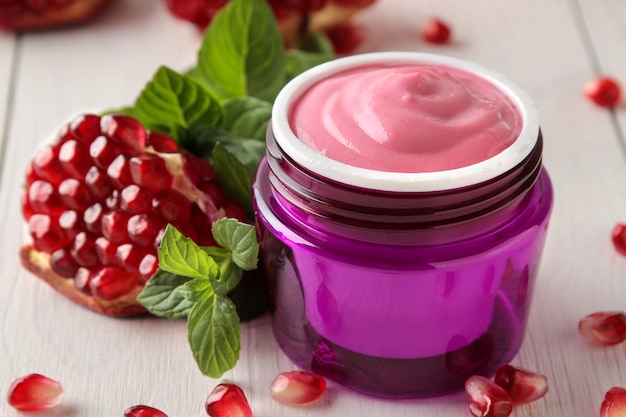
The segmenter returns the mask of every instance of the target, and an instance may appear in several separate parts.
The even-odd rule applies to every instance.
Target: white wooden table
[[[536,403],[515,407],[515,416],[596,416],[605,392],[614,385],[626,386],[626,344],[605,348],[591,346],[578,335],[577,323],[585,314],[603,310],[626,310],[626,260],[613,249],[609,235],[615,222],[626,221],[626,105],[612,111],[595,108],[580,92],[586,81],[601,73],[612,74],[626,84],[626,3],[622,0],[381,0],[357,19],[367,31],[367,40],[360,51],[408,50],[444,53],[482,63],[511,77],[534,97],[539,108],[545,139],[545,162],[554,183],[556,200],[525,342],[514,363],[547,374],[551,385],[549,395]],[[36,371],[63,382],[66,394],[62,405],[39,415],[72,417],[121,416],[129,405],[150,404],[171,416],[204,416],[203,403],[218,381],[200,375],[187,346],[185,322],[144,318],[121,320],[94,314],[66,300],[19,266],[18,249],[27,239],[20,211],[20,195],[25,165],[37,147],[65,121],[82,112],[117,107],[130,103],[161,63],[181,71],[194,61],[200,38],[194,27],[172,19],[160,1],[121,0],[89,26],[36,34],[0,33],[0,386],[3,397],[14,378]],[[463,394],[423,400],[391,401],[365,397],[332,383],[323,398],[313,405],[299,408],[283,406],[271,400],[267,387],[277,373],[295,368],[274,343],[268,315],[243,326],[242,359],[223,379],[237,382],[247,393],[255,416],[329,416],[447,417],[469,415]],[[454,28],[454,44],[445,46],[425,45],[418,36],[419,26],[431,16],[442,16]],[[0,416],[7,417],[22,415],[0,400]]]

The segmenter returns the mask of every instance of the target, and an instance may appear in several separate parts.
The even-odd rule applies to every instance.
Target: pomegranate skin
[[[39,31],[80,24],[89,21],[99,14],[116,0],[81,0],[49,1],[40,7],[34,9],[28,5],[29,2],[22,0],[14,0],[12,1],[0,3],[0,30],[15,31]]]

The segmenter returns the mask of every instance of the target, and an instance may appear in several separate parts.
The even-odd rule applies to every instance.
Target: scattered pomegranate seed
[[[597,312],[584,317],[579,323],[579,332],[583,337],[593,343],[601,345],[612,345],[620,343],[626,340],[626,315],[622,312]]]
[[[47,409],[58,405],[61,401],[63,394],[63,389],[60,383],[40,374],[33,373],[18,379],[13,382],[9,389],[8,400],[9,405],[18,410],[25,411],[31,411]]]
[[[606,392],[605,397],[601,405],[600,412],[600,417],[626,417],[626,389],[619,387],[614,387]]]
[[[205,409],[208,415],[212,417],[252,417],[252,413],[246,397],[242,389],[236,385],[224,383],[216,386],[207,399]]]
[[[451,30],[449,26],[443,21],[437,18],[433,18],[429,20],[423,28],[421,33],[422,39],[429,43],[438,44],[445,44],[449,42],[451,38]]]
[[[467,396],[469,409],[472,415],[479,417],[507,417],[511,414],[513,407],[513,401],[510,395],[501,387],[485,377],[476,375],[469,378],[465,384],[465,389]]]
[[[324,392],[326,385],[325,379],[317,375],[308,372],[300,371],[294,371],[290,372],[284,372],[279,374],[270,385],[270,390],[272,398],[277,401],[284,404],[305,404],[317,400]]]
[[[155,408],[143,405],[137,405],[127,409],[124,413],[124,417],[169,417],[165,413]]]
[[[621,88],[618,82],[612,78],[604,76],[606,77],[600,77],[588,82],[584,87],[584,94],[598,106],[606,108],[611,108],[616,106],[620,103],[622,96]]]
[[[612,240],[615,248],[621,255],[626,256],[626,224],[619,223],[614,226],[612,233]]]
[[[328,37],[333,47],[334,52],[339,55],[347,55],[353,53],[362,43],[364,39],[364,34],[360,28],[350,23],[345,23],[343,24],[334,26],[326,29],[325,33]]]
[[[497,370],[494,380],[495,383],[503,388],[510,395],[514,402],[521,403],[534,401],[545,396],[548,391],[548,381],[546,376],[528,370],[520,367],[515,367],[511,365],[504,365]]]

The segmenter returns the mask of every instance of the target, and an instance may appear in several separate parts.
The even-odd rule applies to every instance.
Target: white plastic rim
[[[418,192],[441,191],[465,187],[487,181],[504,173],[516,166],[528,156],[535,146],[539,135],[539,126],[538,113],[532,100],[524,91],[503,75],[475,63],[443,55],[412,52],[380,52],[357,55],[338,59],[322,64],[304,72],[289,82],[278,95],[273,106],[271,126],[277,143],[283,151],[299,165],[328,179],[351,186],[375,190],[399,192]],[[439,65],[452,67],[472,73],[489,81],[510,97],[520,111],[523,121],[522,129],[519,136],[514,143],[495,156],[475,164],[460,168],[435,172],[417,173],[392,172],[373,170],[349,165],[329,158],[313,150],[297,138],[289,124],[289,110],[298,98],[315,83],[338,72],[361,66],[379,64],[391,66],[414,64]]]

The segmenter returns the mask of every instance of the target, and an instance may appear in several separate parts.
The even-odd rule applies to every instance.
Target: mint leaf
[[[240,347],[240,330],[239,321],[234,304],[228,297],[214,294],[207,299],[197,302],[192,309],[188,318],[188,341],[197,364],[203,374],[213,378],[219,378],[227,371],[234,367],[239,357]]]
[[[211,279],[218,277],[219,273],[219,267],[211,257],[190,239],[184,236],[171,225],[167,225],[161,244],[158,249],[159,268],[171,273],[192,278]]]
[[[218,244],[232,252],[233,261],[236,265],[245,270],[249,270],[256,269],[258,263],[259,245],[256,239],[256,231],[253,225],[242,223],[234,219],[226,218],[222,218],[212,224],[212,234]]]
[[[188,281],[181,286],[178,291],[184,298],[192,302],[199,302],[209,298],[213,296],[214,292],[213,285],[210,279],[195,279]]]
[[[234,135],[246,138],[253,138],[263,142],[264,145],[267,127],[271,117],[272,107],[271,103],[252,97],[238,97],[227,100],[223,103],[225,113],[220,127],[228,131]]]
[[[193,305],[193,303],[183,297],[178,291],[179,287],[191,279],[162,270],[158,270],[154,276],[148,281],[142,292],[138,295],[137,300],[151,313],[159,317],[163,317],[172,319],[187,317]]]
[[[272,102],[284,84],[285,58],[283,42],[271,9],[264,0],[233,0],[217,14],[205,33],[204,39],[198,57],[198,72],[208,86],[222,99],[248,95]]]
[[[239,137],[221,129],[210,127],[197,126],[190,129],[190,137],[194,138],[190,143],[186,143],[185,147],[196,155],[212,162],[213,157],[212,153],[216,144],[219,143],[239,160],[240,164],[246,167],[251,173],[255,171],[260,161],[266,152],[265,142],[254,139]]]
[[[162,66],[157,71],[142,91],[136,101],[133,113],[139,118],[146,128],[168,134],[179,141],[184,138],[185,133],[189,126],[196,125],[203,125],[214,126],[220,123],[223,115],[223,110],[219,102],[200,84],[189,77],[179,74],[169,68]]]
[[[241,268],[233,262],[231,250],[213,247],[202,247],[216,262],[220,268],[220,273],[218,281],[212,281],[213,289],[216,294],[222,295],[226,295],[237,286],[243,276],[243,272]]]
[[[252,200],[251,196],[252,180],[254,171],[248,168],[221,143],[217,143],[213,150],[212,160],[215,173],[217,179],[227,196],[243,204],[248,212],[252,213]]]
[[[292,50],[287,53],[286,68],[287,80],[291,79],[303,72],[315,66],[333,60],[336,56],[331,52],[311,52],[300,50]]]

